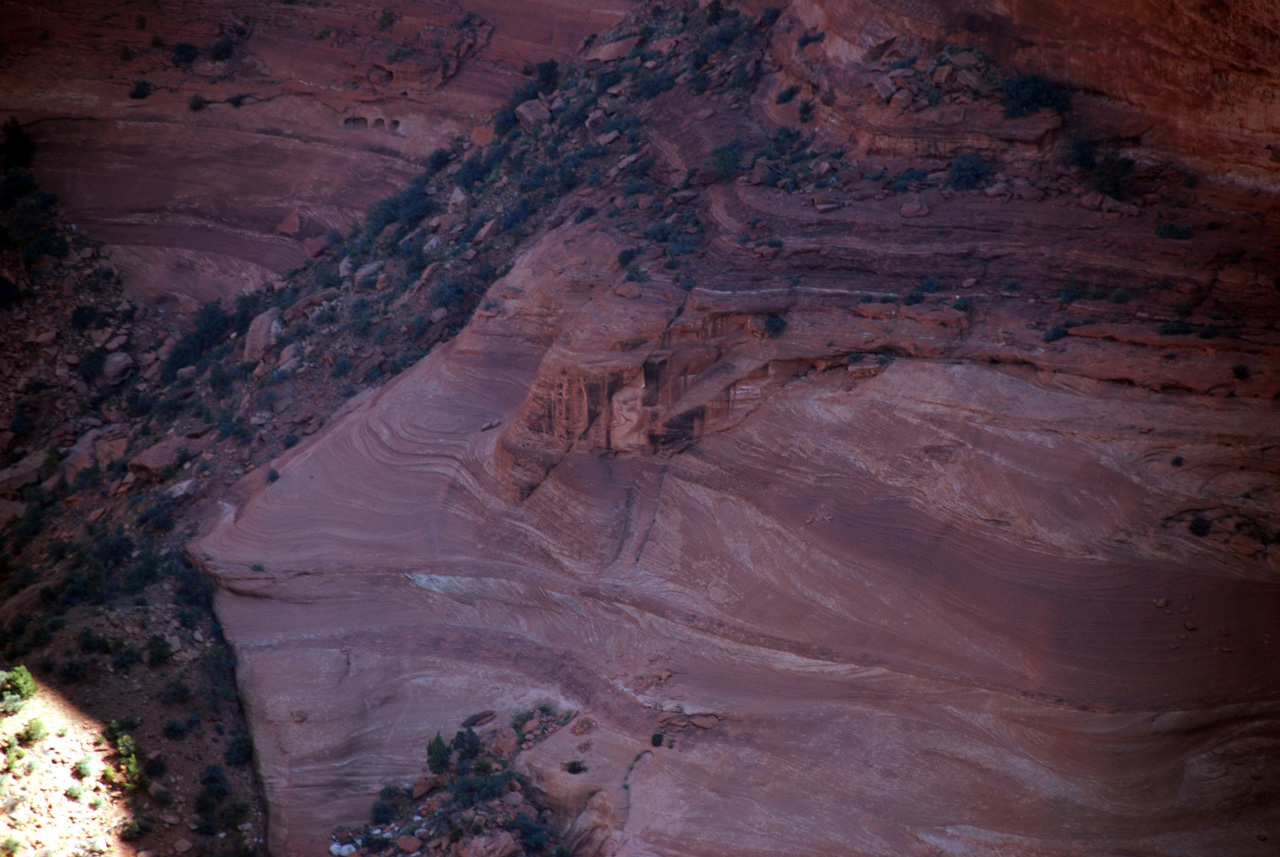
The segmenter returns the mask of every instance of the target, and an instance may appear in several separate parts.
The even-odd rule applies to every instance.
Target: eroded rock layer
[[[997,320],[961,330],[914,319],[868,319],[830,305],[853,296],[729,279],[690,292],[652,282],[637,301],[614,294],[619,277],[593,262],[617,253],[615,238],[583,226],[548,233],[494,289],[502,307],[389,386],[356,402],[331,430],[277,463],[280,480],[250,496],[197,545],[228,586],[219,609],[236,650],[273,810],[274,853],[310,853],[333,817],[361,818],[380,784],[417,773],[426,739],[480,709],[518,710],[546,697],[586,711],[604,730],[585,751],[552,741],[522,758],[535,778],[571,757],[588,761],[589,776],[549,791],[603,853],[719,854],[742,853],[1069,853],[1096,847],[1147,854],[1267,853],[1258,837],[1275,828],[1278,660],[1270,655],[1280,594],[1273,548],[1246,558],[1223,547],[1229,527],[1198,540],[1185,525],[1193,510],[1273,501],[1276,483],[1271,401],[1161,392],[1087,378],[1096,364],[1124,373],[1128,346],[1078,338],[1055,350],[1007,337]],[[754,338],[744,304],[776,305],[783,291],[792,303],[787,332],[776,339]],[[866,368],[839,358],[882,339],[934,352]],[[647,747],[670,712],[705,716],[668,750]],[[1014,351],[1033,365],[1004,365]]]
[[[589,738],[564,729],[518,759],[579,854],[1266,855],[1280,836],[1280,672],[1276,422],[1280,309],[1275,202],[1154,166],[1119,199],[1092,189],[1081,167],[1067,168],[1064,119],[1045,111],[1006,120],[996,99],[1000,70],[974,50],[913,57],[910,45],[843,59],[847,82],[828,100],[810,78],[839,41],[798,39],[817,25],[800,5],[756,41],[757,56],[707,59],[699,96],[690,71],[655,94],[619,77],[613,97],[636,97],[635,151],[601,133],[601,181],[568,192],[526,240],[462,333],[392,381],[359,394],[319,432],[243,483],[191,550],[223,583],[217,609],[233,646],[269,804],[274,855],[317,854],[334,822],[361,823],[378,788],[419,774],[426,740],[485,708],[505,714],[548,700],[592,718]],[[780,124],[813,125],[826,153],[777,148]],[[958,151],[991,157],[990,173],[969,187],[945,166]],[[672,231],[697,222],[697,242],[682,255],[663,248]],[[666,42],[650,72],[703,35]],[[631,190],[626,167],[647,156],[654,163]],[[737,139],[743,159],[725,161],[725,143]],[[959,68],[977,83],[947,88]]]

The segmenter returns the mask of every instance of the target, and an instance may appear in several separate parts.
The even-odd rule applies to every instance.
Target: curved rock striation
[[[508,714],[545,701],[589,715],[595,730],[561,730],[517,762],[579,854],[1267,855],[1280,835],[1280,642],[1275,398],[1280,391],[1280,301],[1274,200],[1210,182],[1188,188],[1183,169],[1151,165],[1118,198],[1096,191],[1082,168],[1062,166],[1070,126],[1048,113],[1003,120],[983,55],[909,61],[912,44],[843,55],[838,38],[796,43],[821,8],[795,4],[752,55],[708,62],[702,97],[684,84],[639,102],[636,151],[601,153],[600,186],[567,191],[458,335],[391,382],[353,397],[324,429],[242,483],[190,550],[222,583],[217,610],[239,659],[238,675],[270,807],[273,854],[317,854],[335,821],[362,823],[378,787],[419,773],[427,740],[485,709]],[[778,129],[799,108],[777,94],[836,73],[834,97],[805,90],[818,148],[781,146]],[[981,83],[929,99],[916,89],[942,65],[979,70]],[[991,160],[971,189],[947,165],[974,149]],[[664,251],[663,224],[699,232],[688,254]],[[626,168],[650,156],[646,181],[628,190]]]
[[[1054,347],[1016,331],[1020,297],[966,326],[936,309],[893,319],[859,316],[857,291],[820,282],[789,289],[734,264],[748,252],[727,247],[705,257],[707,281],[689,292],[654,275],[637,300],[619,295],[622,273],[599,264],[625,245],[613,231],[584,224],[544,234],[489,295],[500,306],[392,383],[353,402],[332,427],[278,461],[278,482],[257,484],[192,548],[224,582],[218,610],[234,645],[272,813],[273,854],[314,853],[333,818],[361,819],[376,788],[418,772],[426,739],[485,707],[510,712],[546,699],[588,712],[600,728],[585,749],[565,734],[522,756],[521,764],[588,853],[665,854],[893,854],[1118,851],[1139,854],[1266,854],[1273,831],[1280,662],[1270,656],[1280,592],[1274,547],[1233,546],[1232,516],[1263,515],[1277,488],[1272,399],[1190,393],[1164,358],[1130,342],[1075,336]],[[787,327],[776,339],[760,332],[759,317],[785,307]],[[724,211],[754,204],[750,191],[712,191]],[[570,757],[587,761],[588,780],[566,778],[559,764]],[[1205,512],[1216,522],[1207,538],[1188,531],[1190,516]],[[673,749],[648,746],[657,731],[675,737]],[[775,268],[803,272],[803,253]]]

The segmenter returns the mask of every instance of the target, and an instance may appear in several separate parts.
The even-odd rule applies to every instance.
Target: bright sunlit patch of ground
[[[55,857],[80,853],[109,854],[133,854],[136,849],[121,840],[119,834],[131,817],[120,792],[103,782],[103,772],[115,752],[102,737],[104,725],[87,716],[55,691],[45,686],[17,712],[0,719],[0,746],[4,746],[4,760],[0,764],[0,853],[26,857]]]

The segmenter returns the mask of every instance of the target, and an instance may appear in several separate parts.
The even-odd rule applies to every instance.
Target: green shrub
[[[1064,326],[1058,325],[1052,325],[1046,330],[1043,338],[1046,343],[1051,343],[1060,340],[1068,335],[1068,330]]]
[[[807,30],[797,38],[797,45],[802,50],[810,44],[822,42],[825,38],[825,32],[812,33]]]
[[[151,831],[152,827],[150,823],[144,819],[136,818],[125,823],[121,828],[119,834],[121,840],[128,842],[134,842],[138,841]]]
[[[1161,323],[1157,327],[1157,332],[1161,335],[1175,336],[1182,335],[1190,335],[1193,331],[1192,326],[1181,320]]]
[[[1242,381],[1247,380],[1252,376],[1249,367],[1245,364],[1236,364],[1231,369],[1233,376],[1238,380]]]
[[[9,836],[0,843],[0,853],[8,857],[12,857],[18,851],[21,846],[20,841],[13,836]]]
[[[377,825],[383,825],[391,822],[395,817],[395,810],[393,805],[383,800],[378,800],[373,803],[371,815],[373,823]]]
[[[657,72],[650,74],[645,74],[637,81],[637,94],[643,99],[651,99],[664,92],[669,91],[675,84],[675,76],[665,72]]]
[[[158,634],[152,634],[148,640],[148,664],[153,667],[160,666],[168,660],[173,653],[172,647],[164,637]]]
[[[25,665],[20,664],[3,676],[3,686],[5,691],[15,694],[23,700],[28,700],[34,697],[38,691],[38,686]]]
[[[199,50],[195,45],[185,42],[181,42],[174,46],[172,54],[172,60],[174,65],[180,68],[189,68],[199,56]]]
[[[665,740],[665,735],[660,732],[651,735],[651,746],[655,747],[661,747]]]
[[[84,787],[78,783],[70,785],[65,791],[65,796],[69,799],[76,802],[80,802],[84,793]]]
[[[175,720],[170,720],[163,726],[163,735],[171,740],[180,740],[186,737],[188,730],[186,725],[183,721]]]
[[[1211,525],[1208,519],[1201,515],[1196,514],[1191,520],[1189,524],[1189,529],[1192,534],[1201,537],[1208,535],[1211,529]]]
[[[135,100],[141,100],[145,99],[151,95],[153,91],[151,83],[145,80],[136,80],[129,93],[129,98]]]
[[[779,105],[784,105],[792,101],[797,94],[801,91],[800,85],[791,85],[779,91],[775,99],[775,103]]]
[[[1159,238],[1175,240],[1189,240],[1193,235],[1192,227],[1179,225],[1169,221],[1165,221],[1158,224],[1156,228],[1156,234]]]
[[[253,741],[251,735],[246,732],[237,732],[232,737],[225,755],[226,764],[234,766],[243,765],[252,760]]]
[[[38,718],[34,718],[25,725],[24,729],[17,734],[17,739],[20,745],[28,748],[46,737],[48,733],[47,728],[43,722]]]
[[[734,139],[729,143],[712,151],[712,165],[719,181],[726,181],[733,177],[740,168],[743,153],[740,139]]]
[[[210,47],[210,54],[213,59],[219,61],[224,61],[228,59],[232,56],[234,49],[234,43],[230,36],[223,36]]]
[[[951,186],[956,189],[961,191],[974,189],[980,186],[988,179],[992,171],[990,166],[978,153],[967,153],[956,156],[948,167],[948,175]]]
[[[436,774],[442,774],[448,771],[450,765],[451,751],[449,746],[438,731],[437,735],[428,743],[428,764],[431,771]]]

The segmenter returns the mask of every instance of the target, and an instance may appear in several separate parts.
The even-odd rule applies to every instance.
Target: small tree
[[[436,774],[443,774],[449,769],[451,752],[449,746],[438,731],[437,735],[428,743],[428,764],[431,771]]]
[[[712,151],[712,164],[717,176],[720,181],[726,181],[733,177],[739,169],[742,158],[741,140],[735,139],[729,143]]]

